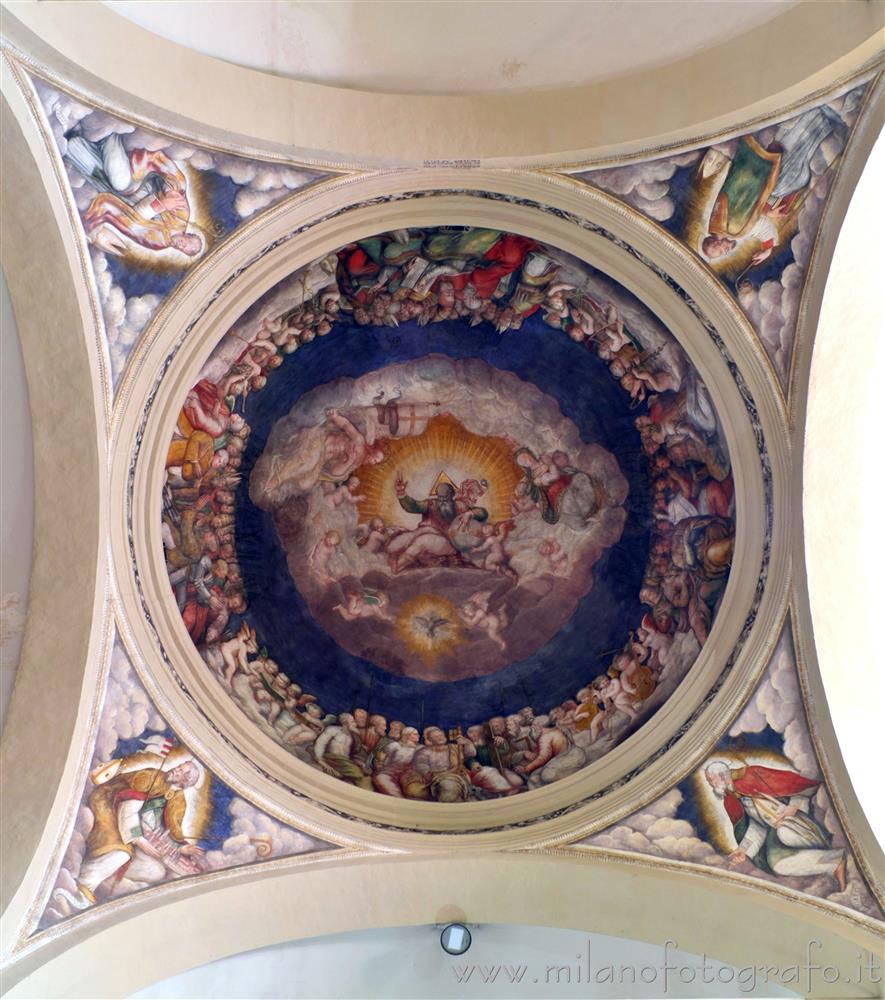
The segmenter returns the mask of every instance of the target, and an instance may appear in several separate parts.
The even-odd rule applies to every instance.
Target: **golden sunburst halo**
[[[421,594],[405,603],[397,616],[397,632],[410,650],[418,655],[428,664],[432,664],[442,655],[451,651],[465,640],[456,608],[448,599],[432,594]]]
[[[477,435],[469,431],[452,415],[444,414],[430,420],[423,434],[381,441],[386,459],[377,465],[362,466],[354,473],[360,481],[359,493],[365,497],[358,506],[359,523],[367,523],[374,517],[381,517],[389,526],[414,527],[414,515],[409,515],[399,505],[394,486],[397,472],[408,482],[408,494],[417,499],[425,499],[442,471],[457,484],[468,478],[488,481],[488,490],[477,502],[488,510],[491,522],[505,521],[511,517],[510,500],[522,474],[513,459],[513,446],[501,437]]]
[[[737,246],[733,251],[719,258],[709,259],[702,253],[701,244],[709,233],[710,220],[716,199],[723,185],[724,174],[718,172],[707,178],[702,177],[698,166],[695,173],[685,206],[686,223],[684,237],[686,244],[706,262],[714,272],[724,278],[733,278],[751,267],[751,258],[760,248],[759,239],[736,236]],[[778,231],[778,247],[782,247],[794,234],[798,227],[798,208],[804,199],[798,199],[796,209],[772,220]]]

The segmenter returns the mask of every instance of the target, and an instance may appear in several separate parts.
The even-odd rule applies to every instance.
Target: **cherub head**
[[[457,498],[471,504],[481,497],[487,491],[488,485],[486,480],[478,480],[470,478],[461,482],[457,492]]]
[[[438,300],[439,306],[445,309],[449,309],[453,307],[455,302],[455,297],[454,286],[452,282],[444,280],[440,282],[438,289]]]
[[[366,445],[364,463],[371,465],[377,465],[384,461],[385,456],[383,448],[377,444]]]

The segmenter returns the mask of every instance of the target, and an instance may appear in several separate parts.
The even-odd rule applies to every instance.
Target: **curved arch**
[[[885,80],[880,78],[868,100],[867,111],[858,123],[820,224],[818,242],[806,282],[797,333],[791,392],[791,436],[794,459],[790,478],[791,548],[795,554],[792,607],[795,644],[809,720],[809,728],[821,766],[846,832],[871,884],[881,899],[885,893],[882,874],[885,869],[885,857],[859,803],[843,760],[829,711],[814,639],[814,623],[809,596],[806,553],[807,538],[804,506],[806,438],[808,415],[808,391],[820,311],[830,267],[842,224],[874,143],[880,134],[885,116]]]
[[[13,974],[21,979],[8,993],[9,998],[127,996],[151,983],[225,956],[284,941],[371,927],[392,927],[462,920],[472,923],[527,923],[628,936],[662,945],[661,931],[686,951],[710,953],[736,966],[768,964],[784,967],[804,963],[811,941],[811,959],[856,971],[859,948],[877,949],[876,933],[851,917],[843,919],[806,901],[698,873],[689,866],[655,864],[587,851],[534,854],[339,857],[307,865],[280,863],[249,872],[234,870],[208,893],[193,885],[181,885],[159,905],[148,891],[135,904],[138,914],[116,921],[112,906],[88,925],[48,942],[20,961]],[[858,996],[856,985],[828,985],[818,978],[810,994]],[[202,934],[168,933],[171,926],[206,929]],[[730,909],[727,922],[716,917],[725,894]],[[634,905],[638,877],[644,886],[643,906]],[[131,961],[134,940],[140,955],[150,955],[150,961]],[[733,926],[745,929],[739,936],[727,933]],[[527,886],[531,886],[531,908],[526,906]]]
[[[20,331],[33,424],[35,461],[35,545],[30,604],[23,648],[2,746],[4,772],[18,780],[3,782],[4,844],[3,905],[19,891],[5,918],[14,926],[27,908],[59,835],[70,819],[70,790],[79,773],[80,761],[69,749],[85,744],[100,693],[101,651],[107,621],[101,525],[104,514],[103,405],[94,335],[84,289],[76,286],[69,261],[78,259],[73,236],[64,224],[64,203],[46,162],[37,159],[40,142],[15,87],[3,87],[3,183],[4,265]],[[80,574],[75,587],[58,567],[76,566]],[[59,476],[71,506],[58,507]],[[34,755],[35,732],[41,739],[40,758]],[[63,353],[63,364],[48,365]]]
[[[526,93],[439,97],[369,93],[289,80],[246,69],[195,52],[138,27],[101,5],[17,4],[6,18],[11,41],[48,65],[59,66],[86,93],[121,101],[123,107],[154,120],[160,108],[160,123],[206,139],[207,125],[222,143],[239,145],[248,154],[297,155],[314,164],[348,168],[381,165],[419,165],[429,160],[481,160],[484,166],[560,166],[609,160],[690,142],[698,137],[746,127],[749,122],[782,111],[820,91],[844,83],[875,59],[880,48],[881,10],[876,4],[831,4],[801,3],[755,30],[676,63],[589,86]],[[761,52],[778,54],[765,60],[765,73],[756,72]],[[180,79],[199,78],[201,87],[180,88]]]
[[[878,567],[885,558],[884,543],[875,526],[878,519],[877,461],[879,408],[876,387],[885,365],[885,302],[880,295],[856,295],[856,286],[874,289],[884,262],[881,247],[869,239],[869,219],[885,213],[885,201],[877,180],[885,170],[885,142],[880,135],[853,196],[841,231],[823,301],[809,387],[804,507],[807,538],[806,562],[817,649],[829,710],[858,795],[880,839],[885,839],[885,814],[875,790],[875,779],[863,769],[863,758],[869,759],[868,733],[877,726],[876,705],[862,697],[862,691],[885,691],[875,655],[869,655],[869,639],[876,632]],[[851,683],[846,683],[845,662],[851,662]]]

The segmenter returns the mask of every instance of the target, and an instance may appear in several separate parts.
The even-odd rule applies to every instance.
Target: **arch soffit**
[[[73,262],[78,260],[78,245],[38,133],[14,88],[3,87],[3,261],[22,345],[32,417],[35,458],[35,546],[26,631],[2,747],[4,773],[16,775],[17,780],[3,783],[3,810],[6,821],[2,892],[4,906],[17,890],[22,904],[45,870],[45,861],[72,811],[71,790],[82,778],[79,759],[69,751],[90,741],[100,704],[109,613],[106,555],[99,526],[106,517],[106,441],[97,344],[99,335],[94,325],[87,291]],[[70,511],[59,517],[57,473],[64,470]],[[54,373],[45,371],[45,360],[65,351],[65,366]],[[72,589],[58,565],[77,566],[78,586]],[[33,235],[40,233],[41,267],[35,269]],[[35,620],[53,620],[53,629],[30,627]],[[33,754],[35,732],[41,735],[41,755]],[[44,279],[48,270],[58,277],[49,285]],[[46,699],[47,684],[54,694]]]
[[[209,140],[246,155],[296,157],[308,165],[347,170],[468,160],[496,167],[525,166],[576,169],[697,145],[703,138],[746,131],[769,116],[784,113],[848,82],[880,60],[883,13],[876,4],[800,4],[738,38],[670,65],[587,86],[521,94],[493,94],[444,97],[371,93],[299,82],[229,64],[160,38],[100,5],[6,4],[5,32],[14,52],[28,68],[56,67],[82,94],[100,106],[109,99],[160,131],[172,128],[204,145]],[[777,59],[766,61],[766,74],[747,72],[762,51],[779,53]],[[182,90],[175,81],[199,78],[201,86]]]
[[[789,480],[790,496],[790,549],[793,554],[791,616],[798,667],[802,681],[810,732],[820,764],[846,831],[855,840],[874,873],[885,871],[885,856],[859,804],[843,759],[830,715],[816,650],[807,581],[806,540],[802,498],[809,380],[819,317],[830,268],[844,218],[871,151],[885,124],[885,77],[880,75],[868,97],[866,112],[858,121],[819,226],[817,244],[806,278],[798,323],[789,397],[790,406],[788,416],[792,461]]]
[[[465,854],[420,857],[349,854],[305,864],[287,862],[265,865],[259,873],[234,869],[210,888],[180,882],[164,892],[148,889],[133,902],[128,919],[119,919],[113,904],[71,933],[54,936],[20,959],[8,997],[64,997],[127,996],[149,984],[217,959],[267,945],[341,931],[458,921],[477,923],[523,922],[603,933],[621,933],[660,945],[662,925],[681,949],[712,955],[737,967],[758,966],[760,954],[772,965],[786,969],[808,954],[809,940],[821,943],[810,959],[856,971],[859,947],[875,953],[879,940],[873,925],[849,915],[843,918],[799,893],[761,892],[738,876],[714,880],[683,863],[661,863],[597,851],[572,851],[528,854]],[[857,996],[857,986],[828,985],[818,978],[810,994]],[[212,933],[169,935],[169,926],[212,928]],[[151,962],[131,961],[132,941]],[[642,906],[634,905],[637,879],[645,886]],[[531,907],[526,907],[526,885],[532,886]],[[371,900],[370,905],[354,906],[354,900]],[[237,920],[219,918],[235,912]]]

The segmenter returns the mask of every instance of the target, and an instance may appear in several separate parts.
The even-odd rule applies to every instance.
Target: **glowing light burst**
[[[795,771],[793,764],[783,755],[770,751],[756,749],[745,751],[728,750],[714,752],[698,771],[694,772],[691,779],[694,791],[697,810],[707,830],[709,839],[717,849],[724,853],[729,853],[737,849],[732,824],[726,813],[722,800],[717,798],[704,775],[704,769],[712,760],[723,761],[734,771],[749,765],[760,765],[786,770]]]
[[[417,499],[425,499],[442,470],[456,483],[471,478],[488,481],[488,490],[477,502],[488,510],[492,523],[511,518],[510,499],[523,474],[513,460],[513,446],[501,437],[485,437],[470,432],[453,416],[446,414],[432,419],[422,435],[382,441],[386,459],[378,465],[362,467],[355,472],[360,481],[359,493],[366,497],[358,506],[359,521],[364,524],[374,517],[380,517],[389,525],[414,527],[414,515],[407,514],[399,505],[394,486],[397,472],[408,482],[408,494]]]
[[[191,209],[186,232],[198,234],[203,240],[203,250],[192,258],[171,247],[155,250],[144,247],[115,230],[115,234],[126,243],[125,257],[137,262],[141,268],[159,274],[168,274],[188,268],[203,257],[219,237],[220,231],[212,217],[210,196],[207,179],[203,172],[186,163],[175,161],[186,177],[185,194]]]
[[[421,594],[404,604],[397,618],[397,631],[407,647],[431,665],[443,654],[452,652],[456,646],[465,640],[456,608],[451,601],[433,594]]]
[[[697,254],[721,277],[732,278],[745,271],[752,265],[751,257],[761,248],[758,238],[737,237],[737,247],[728,254],[714,259],[708,259],[701,249],[701,244],[709,233],[709,225],[716,199],[722,188],[725,178],[725,171],[716,172],[709,177],[702,176],[699,167],[687,198],[685,209],[686,224],[684,237],[687,244]],[[796,200],[794,207],[784,216],[776,216],[771,219],[778,231],[778,247],[782,247],[797,232],[799,210],[804,201],[803,197]]]

